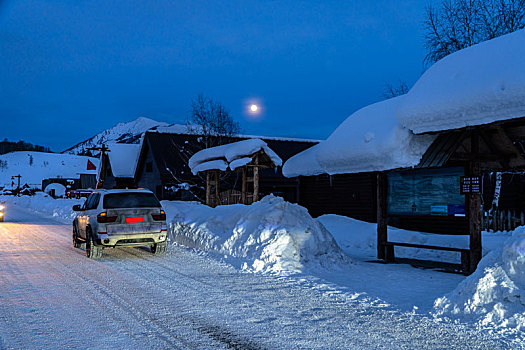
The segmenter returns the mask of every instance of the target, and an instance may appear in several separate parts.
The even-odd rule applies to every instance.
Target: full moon
[[[251,106],[250,104],[250,111],[253,113],[257,112],[259,108],[256,104],[252,104]]]

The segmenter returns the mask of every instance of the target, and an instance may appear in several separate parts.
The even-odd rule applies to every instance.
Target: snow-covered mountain
[[[163,122],[159,122],[145,117],[139,117],[139,118],[130,122],[120,123],[111,128],[104,131],[62,152],[63,153],[74,154],[78,154],[82,155],[85,154],[88,148],[111,142],[118,142],[126,139],[135,137],[140,135],[150,128],[161,126],[168,126],[169,124]]]

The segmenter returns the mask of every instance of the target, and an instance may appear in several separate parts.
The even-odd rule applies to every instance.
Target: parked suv
[[[89,258],[98,258],[102,256],[102,250],[107,247],[128,246],[150,246],[153,254],[164,254],[167,247],[167,233],[166,216],[159,201],[151,191],[140,189],[124,189],[120,190],[96,190],[89,196],[83,206],[77,205],[73,206],[73,210],[79,212],[73,223],[73,246],[79,249],[84,242],[86,246],[86,253]]]

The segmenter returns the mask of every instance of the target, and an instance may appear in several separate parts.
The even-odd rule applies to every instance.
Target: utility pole
[[[17,187],[16,192],[18,197],[20,194],[20,182],[21,176],[19,173],[18,175],[12,176],[11,178],[13,181],[16,177],[17,179]]]
[[[96,147],[88,148],[88,150],[99,151],[101,152],[101,158],[100,167],[99,178],[97,182],[96,189],[102,189],[104,188],[104,184],[106,173],[106,160],[107,156],[106,152],[110,152],[110,151],[106,146],[104,143],[101,147]]]

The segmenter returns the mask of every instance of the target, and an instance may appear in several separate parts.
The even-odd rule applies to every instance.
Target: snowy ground
[[[17,185],[17,181],[12,179],[13,175],[21,175],[20,181],[20,185],[28,184],[32,188],[42,189],[42,180],[49,178],[55,178],[59,177],[66,178],[79,178],[81,174],[96,174],[96,170],[87,170],[89,160],[93,165],[98,166],[99,161],[97,158],[64,154],[49,153],[29,151],[18,151],[0,155],[0,187],[13,188],[12,183],[14,183],[14,189]]]
[[[358,307],[360,315],[356,322],[360,323],[359,317],[370,312],[386,312],[389,318],[403,323],[412,318],[428,323],[427,327],[452,328],[486,337],[483,345],[471,342],[475,348],[488,345],[487,339],[497,341],[495,348],[520,347],[524,338],[523,331],[519,329],[525,310],[521,296],[523,289],[523,267],[513,264],[514,274],[508,269],[499,271],[499,280],[492,279],[493,284],[482,282],[494,276],[494,258],[480,266],[489,265],[489,270],[479,270],[470,277],[427,269],[415,268],[407,264],[382,264],[375,260],[375,225],[335,215],[325,215],[313,221],[302,208],[282,201],[276,197],[263,200],[258,205],[221,207],[214,209],[192,202],[163,202],[171,224],[171,239],[180,243],[170,246],[170,252],[180,253],[182,243],[196,250],[182,250],[198,259],[212,260],[246,271],[249,275],[285,281],[296,288],[332,298],[343,305],[341,312],[349,312],[345,308]],[[54,200],[43,196],[37,199],[21,198],[9,200],[70,224],[72,215],[70,207],[78,202],[73,200]],[[397,240],[407,240],[431,244],[448,244],[459,247],[469,245],[465,237],[450,237],[392,229],[388,232]],[[420,259],[442,260],[458,262],[459,256],[449,253],[396,248],[396,256]],[[510,237],[511,233],[484,234],[484,253],[506,249],[504,243]],[[480,289],[491,296],[475,303],[475,311],[467,315],[464,305],[479,296]],[[302,311],[315,318],[323,318],[315,309]],[[515,283],[509,288],[498,288],[502,285],[509,285],[509,281]],[[346,318],[332,321],[354,323]],[[346,343],[338,341],[333,348],[340,347]],[[435,344],[426,344],[427,347],[440,347]],[[397,347],[390,343],[385,347]]]

